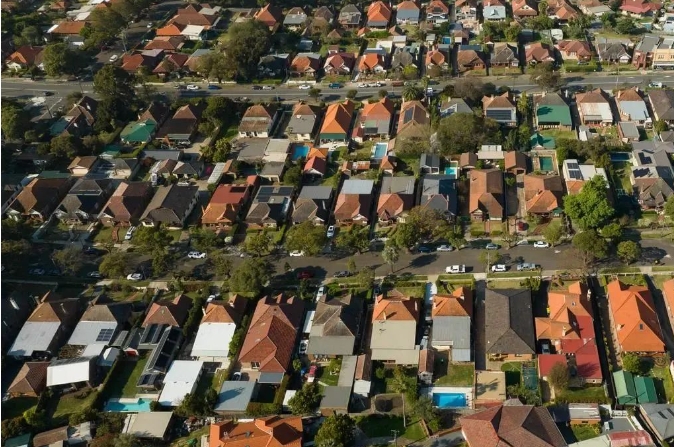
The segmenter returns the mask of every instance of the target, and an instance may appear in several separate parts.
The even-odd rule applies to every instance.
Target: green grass
[[[438,279],[449,283],[465,281],[466,280],[471,280],[475,277],[471,274],[458,274],[454,275],[450,274],[442,274],[438,276]]]
[[[501,365],[501,371],[505,372],[506,382],[507,386],[515,385],[519,385],[521,381],[522,363],[518,362],[507,362]]]
[[[391,437],[393,429],[398,431],[398,436],[413,441],[417,441],[425,438],[423,430],[419,421],[412,422],[406,427],[403,426],[403,417],[393,416],[386,416],[372,415],[374,416],[360,417],[356,418],[356,422],[358,426],[369,438],[386,437]]]
[[[467,386],[472,386],[474,382],[475,372],[474,364],[449,364],[448,367],[447,375],[444,376],[437,379],[435,383],[437,385],[460,386],[466,387]]]
[[[554,138],[555,140],[562,139],[577,139],[577,135],[576,135],[575,131],[571,130],[557,129],[546,129],[539,132],[541,135]]]
[[[136,362],[130,361],[121,362],[114,371],[114,375],[109,380],[112,382],[108,384],[109,397],[134,397],[137,392],[136,384],[149,358],[148,355],[142,355]]]
[[[502,280],[498,279],[494,280],[490,279],[488,282],[488,287],[492,289],[519,289],[523,287],[520,284],[521,281],[517,280],[508,280],[506,279]]]
[[[16,417],[22,416],[25,411],[36,406],[38,401],[36,397],[19,396],[18,397],[14,397],[2,403],[2,419],[12,419]]]
[[[228,128],[225,131],[221,138],[226,138],[224,139],[230,140],[238,135],[238,122],[237,124],[233,124]]]
[[[339,377],[339,373],[334,374],[330,374],[329,368],[321,366],[320,369],[315,381],[324,383],[327,386],[337,386]]]
[[[523,278],[525,279],[531,277],[538,277],[539,275],[532,274],[532,271],[523,271],[519,272],[509,272],[489,273],[489,277],[494,280],[498,280],[501,278]]]
[[[651,376],[662,380],[666,401],[669,403],[674,402],[674,383],[671,374],[669,370],[668,365],[660,366],[654,365],[651,371]]]
[[[208,425],[189,434],[188,436],[179,438],[171,443],[171,447],[187,447],[193,445],[199,445],[202,436],[208,434],[210,426]],[[195,440],[196,442],[192,441]]]
[[[67,396],[61,396],[51,419],[68,419],[72,415],[91,405],[95,399],[97,393],[92,391],[86,398],[79,398],[77,397],[79,393],[75,393]]]
[[[581,425],[571,425],[571,429],[575,437],[578,442],[597,437],[600,433],[600,428],[598,424],[583,424]]]
[[[608,399],[605,394],[602,386],[588,386],[584,388],[574,389],[568,389],[557,394],[556,400],[560,402],[596,403],[608,403]]]

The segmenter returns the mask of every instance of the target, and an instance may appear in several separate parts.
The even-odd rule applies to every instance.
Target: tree
[[[209,79],[216,79],[220,83],[223,79],[228,78],[228,79],[234,77],[236,73],[235,66],[230,65],[231,61],[226,58],[225,54],[219,51],[212,51],[201,57],[200,56],[199,62],[197,67],[197,71]]]
[[[412,408],[412,414],[420,419],[424,419],[431,430],[435,432],[439,430],[440,426],[440,416],[438,411],[433,404],[432,400],[426,396],[421,396],[414,404]]]
[[[311,98],[315,100],[317,100],[320,98],[321,94],[321,89],[316,88],[312,88],[308,90],[307,95]]]
[[[674,219],[674,195],[670,195],[667,200],[664,207],[664,214],[671,219]]]
[[[265,231],[262,231],[249,235],[246,240],[245,247],[245,251],[259,257],[268,252],[271,242],[271,236]]]
[[[292,364],[293,370],[296,372],[300,372],[303,366],[302,361],[300,358],[294,358]]]
[[[1,124],[1,128],[5,138],[9,140],[17,140],[24,137],[25,133],[30,127],[30,114],[22,108],[19,104],[14,101],[3,99],[2,103],[0,116]]]
[[[43,51],[43,63],[45,72],[47,75],[56,77],[66,74],[73,73],[77,65],[77,56],[73,50],[65,43],[53,43],[45,47]]]
[[[595,230],[587,230],[575,235],[572,241],[572,245],[578,250],[581,256],[581,260],[585,266],[591,265],[595,260],[603,258],[608,254],[608,246],[604,238],[600,237]]]
[[[211,260],[215,268],[216,275],[220,277],[229,277],[232,271],[233,263],[231,259],[223,253],[219,252],[211,256]]]
[[[300,186],[302,179],[302,166],[296,164],[289,168],[285,173],[283,177],[283,183],[287,185]]]
[[[402,93],[402,97],[404,101],[408,101],[419,100],[423,95],[423,93],[419,87],[409,84],[411,85],[406,85],[403,89]]]
[[[577,225],[582,229],[595,229],[600,227],[613,217],[615,210],[608,200],[607,195],[606,181],[600,176],[596,176],[585,183],[580,193],[573,195],[566,195],[564,202],[564,211],[572,220]]]
[[[368,235],[369,231],[369,227],[359,227],[354,225],[347,231],[341,231],[339,232],[335,241],[337,247],[352,253],[355,252],[361,253],[369,248],[369,244]]]
[[[640,244],[634,241],[628,240],[620,242],[617,246],[617,254],[620,259],[625,263],[630,264],[638,260],[641,256],[641,248]]]
[[[134,435],[127,433],[121,433],[116,436],[114,443],[114,447],[140,447],[141,445],[139,440]]]
[[[254,20],[232,24],[227,31],[228,37],[225,47],[225,58],[227,66],[238,77],[244,80],[249,80],[253,78],[257,75],[258,65],[260,58],[266,54],[269,49],[271,44],[270,33],[266,25],[259,21]]]
[[[292,226],[286,233],[285,242],[285,246],[288,251],[302,251],[309,256],[313,256],[319,253],[327,241],[326,233],[323,226],[315,226],[312,221],[307,221],[300,224]]]
[[[209,253],[215,249],[220,245],[221,239],[217,236],[215,232],[204,228],[199,229],[195,229],[190,236],[190,243],[193,248],[199,251]]]
[[[484,250],[479,254],[479,259],[480,263],[486,266],[487,269],[491,265],[498,264],[502,262],[503,258],[501,254],[497,251],[489,250]]]
[[[623,228],[619,223],[613,222],[601,227],[600,232],[601,236],[607,239],[613,243],[617,242],[621,239],[623,234]]]
[[[548,375],[548,380],[551,385],[556,392],[560,392],[567,389],[569,384],[569,371],[567,363],[557,362],[551,369]]]
[[[11,419],[6,419],[2,420],[1,430],[0,431],[3,443],[7,439],[21,435],[24,432],[29,429],[28,425],[22,415]],[[4,17],[7,14],[3,14]]]
[[[367,266],[360,269],[360,270],[355,278],[355,280],[361,289],[367,289],[371,288],[375,278],[375,272],[371,267]]]
[[[52,258],[58,267],[64,272],[73,275],[83,266],[82,252],[77,246],[69,246],[61,250],[55,251]]]
[[[132,241],[133,244],[141,248],[146,252],[153,252],[163,250],[167,247],[169,247],[173,241],[172,237],[162,228],[154,226],[150,227],[140,226],[134,234]]]
[[[528,119],[530,112],[531,107],[530,103],[529,98],[525,92],[523,92],[517,104],[518,111],[525,121]]]
[[[212,163],[225,162],[228,158],[232,148],[231,144],[229,140],[225,138],[219,138],[213,146],[208,145],[206,146],[202,146],[201,151],[202,157],[203,159]]]
[[[356,426],[355,422],[347,415],[341,413],[325,418],[316,435],[314,440],[317,447],[349,447],[355,442],[355,436],[354,434]]]
[[[346,96],[347,98],[352,100],[355,99],[358,93],[358,91],[356,90],[348,90],[346,94]]]
[[[615,26],[617,22],[616,21],[616,16],[614,12],[605,12],[600,18],[603,27],[607,29],[613,29]]]
[[[663,132],[667,130],[668,128],[667,122],[663,120],[659,120],[655,122],[653,127],[654,129],[658,134]]]
[[[212,96],[207,99],[207,105],[205,111],[204,109],[203,117],[211,126],[212,130],[218,127],[223,127],[232,120],[235,110],[234,104],[232,100],[223,96]]]
[[[233,271],[229,281],[230,289],[235,292],[246,293],[256,296],[261,292],[264,286],[271,279],[272,268],[268,261],[261,259],[249,259],[245,260]]]
[[[638,28],[634,18],[627,16],[623,16],[617,20],[615,27],[614,26],[615,31],[621,34],[635,34]]]
[[[393,272],[393,268],[396,262],[398,261],[399,257],[400,248],[395,244],[394,239],[389,239],[386,244],[382,253],[382,257],[387,264],[389,264],[392,274]]]
[[[473,152],[475,148],[488,143],[492,144],[501,142],[502,136],[500,132],[499,124],[494,120],[470,113],[454,113],[448,117],[442,118],[439,123],[437,131],[438,139],[440,146],[440,152],[444,155],[454,155],[466,152]]]
[[[79,152],[81,140],[72,135],[67,134],[54,137],[50,143],[50,153],[57,158],[72,158]]]
[[[562,226],[557,222],[553,222],[546,226],[543,233],[545,240],[554,246],[560,241],[562,237],[564,232]]]
[[[511,42],[516,42],[519,40],[519,36],[522,28],[517,24],[513,25],[511,25],[505,28],[504,33],[504,34],[506,41]]]
[[[354,258],[352,256],[347,262],[347,270],[353,273],[357,270],[357,265]]]
[[[454,95],[465,99],[474,104],[479,103],[485,95],[492,94],[495,92],[495,88],[493,88],[493,84],[484,84],[480,79],[472,77],[467,77],[465,78],[461,78],[456,81],[454,85]]]
[[[316,383],[306,383],[301,389],[297,391],[293,397],[289,400],[288,404],[293,414],[298,415],[303,415],[313,413],[319,405],[322,396]]]
[[[638,355],[632,352],[627,352],[622,355],[622,366],[624,370],[633,374],[638,375],[641,373],[641,360]]]
[[[28,425],[29,424],[34,430],[38,431],[44,428],[46,424],[46,414],[44,410],[37,410],[37,407],[33,407],[23,412],[23,417]]]
[[[33,46],[34,45],[39,45],[42,37],[42,33],[39,27],[32,25],[24,27],[20,34],[14,36],[14,43],[16,47],[27,45]]]
[[[93,25],[83,29],[82,34],[85,39],[85,47],[91,49],[99,47],[105,43],[114,40],[126,25],[127,21],[115,8],[94,8],[87,19]]]
[[[129,268],[129,263],[128,254],[125,252],[113,252],[104,256],[99,268],[100,273],[106,277],[111,278],[115,278],[124,277],[130,269]]]
[[[388,96],[388,91],[384,89],[382,89],[378,91],[378,96],[381,100],[382,99]]]
[[[545,62],[536,65],[529,69],[530,75],[530,79],[543,89],[550,90],[554,90],[559,87],[561,80],[560,74],[554,70],[553,64],[549,62]]]
[[[94,75],[94,91],[101,96],[102,99],[109,99],[119,106],[115,110],[121,113],[127,111],[120,109],[128,108],[133,102],[135,95],[133,78],[126,71],[115,65],[106,64]]]
[[[170,270],[170,265],[173,258],[169,252],[163,248],[161,249],[156,249],[152,251],[152,270],[155,275],[159,275],[165,272]]]

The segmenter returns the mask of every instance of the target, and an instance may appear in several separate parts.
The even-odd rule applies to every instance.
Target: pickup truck
[[[466,271],[465,265],[454,265],[450,266],[447,266],[445,270],[447,274],[456,274],[465,273]]]

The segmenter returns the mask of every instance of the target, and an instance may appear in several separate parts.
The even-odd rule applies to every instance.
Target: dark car
[[[430,253],[432,250],[432,248],[427,246],[419,246],[417,250],[418,250],[419,253]]]
[[[342,88],[342,85],[339,83],[330,83],[328,87],[332,89],[338,89]]]
[[[257,85],[253,85],[252,88],[252,90],[262,90],[262,87]]]
[[[213,84],[209,84],[207,88],[207,89],[212,90],[219,90],[222,88],[217,85]]]
[[[297,279],[309,279],[314,277],[314,272],[313,272],[309,270],[302,270],[297,273]]]
[[[45,91],[44,94],[45,97],[54,95],[54,92],[49,91]]]

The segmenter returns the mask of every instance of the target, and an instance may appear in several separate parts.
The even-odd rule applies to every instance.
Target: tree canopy
[[[319,253],[327,241],[326,232],[324,226],[316,226],[311,221],[307,221],[300,224],[292,226],[286,233],[285,242],[285,246],[288,251],[302,251],[309,256],[313,256]]]
[[[321,398],[321,394],[316,383],[305,383],[303,387],[290,399],[288,403],[292,413],[296,415],[303,415],[313,413],[319,405]]]
[[[55,251],[52,257],[54,261],[61,270],[62,271],[71,275],[75,275],[79,269],[83,266],[83,259],[81,249],[75,246],[68,246],[60,250]]]
[[[53,43],[46,46],[43,52],[43,63],[46,74],[50,76],[60,76],[65,74],[74,73],[77,63],[77,54],[65,43]]]
[[[565,196],[564,205],[564,211],[572,220],[577,225],[582,229],[596,229],[604,225],[609,219],[613,217],[615,210],[608,201],[606,180],[600,176],[595,176],[584,184],[582,189],[579,194]]]
[[[349,447],[355,442],[355,421],[347,415],[342,414],[338,414],[325,418],[315,437],[315,445],[318,447]]]
[[[225,62],[231,73],[244,80],[251,80],[257,75],[258,63],[261,57],[266,54],[270,46],[270,34],[266,25],[259,21],[255,20],[251,20],[245,22],[235,23],[230,26],[228,32],[228,39],[225,48]]]
[[[12,100],[3,99],[0,114],[1,126],[4,137],[10,140],[16,140],[24,137],[25,132],[30,128],[30,114],[22,108],[19,104]]]
[[[641,247],[639,243],[631,240],[621,241],[617,246],[617,254],[620,259],[625,263],[629,264],[638,260],[641,256]]]
[[[256,296],[261,292],[264,286],[271,278],[272,268],[267,260],[256,258],[249,258],[235,268],[232,273],[229,282],[230,289],[235,292],[246,293]]]
[[[129,270],[128,263],[128,254],[125,252],[114,252],[104,256],[99,268],[100,273],[109,278],[117,278],[125,276]]]
[[[499,124],[492,119],[476,115],[472,113],[454,113],[448,117],[442,118],[439,123],[437,131],[438,140],[440,144],[440,152],[444,155],[454,155],[466,152],[473,152],[477,148],[484,144],[493,144],[501,142],[502,138]]]
[[[608,253],[608,245],[605,239],[598,235],[595,230],[586,230],[575,235],[572,240],[572,244],[578,251],[582,262],[587,266],[588,266],[598,259],[604,258]]]

